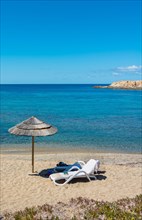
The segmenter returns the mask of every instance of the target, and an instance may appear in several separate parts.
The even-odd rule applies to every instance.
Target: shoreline
[[[142,152],[136,151],[130,151],[114,149],[109,149],[111,148],[106,147],[106,149],[100,148],[96,146],[80,146],[66,145],[54,144],[50,144],[36,143],[35,146],[35,153],[38,154],[43,154],[47,153],[48,154],[65,152],[66,153],[73,153],[71,152],[80,153],[89,153],[87,152],[94,153],[113,154],[141,154]],[[30,154],[32,149],[31,143],[27,143],[29,144],[1,144],[0,149],[0,153],[11,154]]]

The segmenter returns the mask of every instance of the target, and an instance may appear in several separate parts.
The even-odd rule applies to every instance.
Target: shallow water
[[[32,116],[34,116],[58,128],[58,133],[55,135],[47,137],[37,137],[36,141],[38,145],[46,146],[46,145],[59,147],[58,145],[67,148],[72,148],[93,149],[97,151],[109,151],[113,152],[118,151],[132,153],[132,152],[139,153],[141,152],[142,139],[141,132],[141,121],[142,117],[141,113],[142,103],[141,99],[142,94],[141,91],[127,90],[94,89],[92,85],[1,85],[1,143],[4,147],[16,144],[31,144],[31,137],[26,137],[11,135],[7,132],[9,128]]]

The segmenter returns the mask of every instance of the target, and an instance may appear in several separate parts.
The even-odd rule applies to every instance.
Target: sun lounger
[[[85,165],[85,162],[81,169],[79,167],[77,171],[72,171],[73,167],[72,168],[67,171],[69,172],[63,172],[52,174],[48,177],[54,182],[55,185],[64,185],[72,180],[72,179],[77,178],[86,178],[90,181],[92,180],[89,178],[93,178],[96,179],[96,177],[94,173],[95,172],[97,172],[99,167],[100,163],[98,160],[90,159]],[[60,180],[65,180],[65,182],[63,183],[57,183],[59,182],[56,182]]]

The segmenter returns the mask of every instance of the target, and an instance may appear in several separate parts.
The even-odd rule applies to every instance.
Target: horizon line
[[[93,84],[97,85],[95,84],[99,85],[101,85],[104,84],[102,85],[110,84],[112,83],[1,83],[1,85],[95,85]]]

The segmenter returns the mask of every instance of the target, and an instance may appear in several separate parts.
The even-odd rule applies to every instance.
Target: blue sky
[[[123,0],[77,1],[33,1],[22,0],[16,1],[8,0],[2,0],[1,5],[1,82],[4,83],[109,83],[120,80],[136,80],[141,79],[141,9],[139,0]]]

